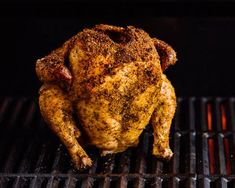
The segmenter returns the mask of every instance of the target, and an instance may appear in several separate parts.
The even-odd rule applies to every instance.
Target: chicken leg
[[[175,112],[176,106],[176,98],[174,89],[170,82],[163,73],[162,77],[163,81],[156,108],[151,118],[151,123],[153,127],[154,133],[154,138],[153,149],[152,153],[157,157],[165,159],[169,159],[171,158],[173,154],[169,146],[169,136],[171,124]]]
[[[77,140],[81,135],[80,131],[78,129],[72,116],[72,106],[71,102],[66,94],[61,90],[59,86],[55,85],[44,84],[41,88],[40,91],[39,103],[41,112],[44,119],[54,132],[56,133],[67,148],[73,161],[77,168],[84,168],[92,165],[92,162]]]

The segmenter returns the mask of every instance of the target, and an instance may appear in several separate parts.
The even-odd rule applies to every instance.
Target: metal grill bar
[[[227,174],[226,171],[227,171],[226,168],[226,163],[225,159],[226,161],[225,157],[226,158],[224,146],[224,138],[223,134],[219,134],[218,136],[218,140],[219,154],[220,169],[220,173],[221,175],[225,175]]]
[[[199,109],[200,117],[200,124],[197,126],[199,126],[199,130],[202,130],[203,132],[207,131],[208,117],[208,111],[207,100],[206,98],[202,98],[200,101],[199,99],[200,103],[200,109],[199,107],[200,111]]]
[[[147,127],[141,136],[139,144],[137,148],[131,148],[122,153],[100,158],[97,149],[89,148],[87,150],[94,163],[91,169],[81,171],[77,171],[72,164],[65,148],[45,124],[40,115],[37,103],[32,99],[20,98],[16,99],[12,98],[0,98],[0,187],[77,187],[90,188],[101,187],[105,188],[114,187],[135,187],[144,188],[153,187],[157,188],[176,187],[235,187],[235,98],[193,98],[177,98],[178,105],[176,114],[173,122],[170,136],[171,146],[174,152],[174,157],[170,162],[162,161],[157,159],[151,154],[153,139],[152,130],[151,126]]]
[[[228,109],[228,113],[229,111],[228,118],[229,123],[230,121],[230,126],[232,129],[232,131],[235,131],[235,114],[234,116],[235,112],[234,103],[235,99],[234,98],[230,98],[228,104],[229,102]]]
[[[189,167],[190,167],[189,173],[191,174],[195,174],[196,172],[196,149],[195,144],[196,138],[196,134],[197,133],[194,132],[190,133],[190,139],[189,137],[190,146],[189,144],[190,148],[190,153],[189,151],[190,157],[190,163]]]
[[[174,174],[178,174],[179,172],[179,164],[180,148],[180,143],[181,133],[177,132],[174,136],[174,149],[173,153],[174,151],[173,166],[173,172]]]

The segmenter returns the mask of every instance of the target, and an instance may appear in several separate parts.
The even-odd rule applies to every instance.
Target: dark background
[[[162,1],[156,2],[152,1],[144,2],[108,2],[82,1],[78,2],[72,1],[66,3],[58,1],[42,2],[21,2],[13,1],[0,3],[0,20],[1,62],[0,74],[1,96],[36,96],[39,88],[41,84],[36,77],[34,68],[36,59],[41,58],[60,45],[72,36],[86,27],[91,27],[96,24],[103,23],[122,26],[131,25],[142,28],[152,36],[163,40],[172,45],[177,52],[178,57],[178,61],[176,65],[168,69],[166,73],[174,86],[178,96],[235,96],[235,46],[235,4],[232,2],[196,2],[188,3],[181,1]]]

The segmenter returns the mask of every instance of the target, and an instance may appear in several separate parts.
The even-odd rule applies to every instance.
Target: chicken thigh
[[[39,78],[43,83],[39,93],[39,104],[42,116],[50,127],[59,137],[68,150],[74,163],[77,168],[81,168],[91,166],[92,162],[82,146],[81,139],[87,144],[94,145],[101,150],[101,155],[125,151],[129,147],[137,145],[139,137],[146,126],[151,122],[154,132],[153,155],[166,159],[170,159],[173,154],[169,146],[169,135],[171,123],[176,107],[176,98],[173,86],[163,73],[163,71],[176,62],[176,53],[169,45],[162,41],[155,38],[151,38],[147,33],[140,29],[130,26],[125,28],[100,24],[91,29],[85,29],[64,43],[63,46],[53,51],[48,55],[43,58],[38,60],[36,64],[36,71]]]

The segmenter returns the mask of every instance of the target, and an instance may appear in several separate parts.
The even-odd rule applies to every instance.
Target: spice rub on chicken
[[[153,127],[154,132],[153,155],[160,158],[170,159],[173,154],[169,146],[169,135],[171,123],[176,109],[176,98],[173,86],[163,73],[163,71],[176,62],[176,54],[172,47],[157,38],[152,38],[143,30],[130,26],[125,28],[100,24],[91,29],[85,29],[67,41],[59,48],[53,51],[48,55],[38,60],[36,64],[36,70],[38,77],[43,83],[40,92],[39,102],[41,114],[47,123],[58,136],[68,150],[74,163],[77,168],[84,168],[92,165],[92,162],[83,147],[81,140],[100,149],[102,155],[124,151],[129,147],[138,145],[139,137],[145,127],[150,123]]]

